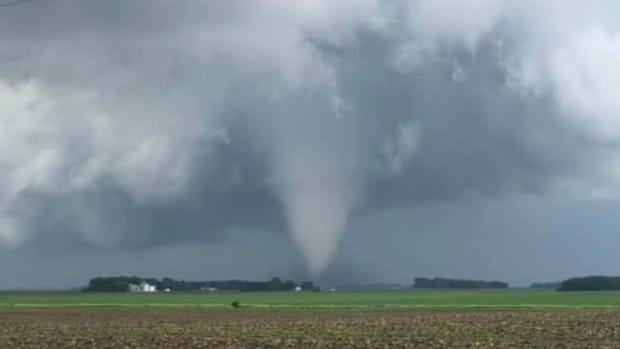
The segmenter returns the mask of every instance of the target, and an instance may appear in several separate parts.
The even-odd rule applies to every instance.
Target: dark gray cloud
[[[515,223],[532,216],[528,204],[549,211],[553,225],[535,224],[534,230],[552,230],[565,223],[560,207],[575,200],[587,212],[601,200],[612,207],[618,193],[619,105],[615,96],[620,74],[614,60],[620,57],[618,21],[604,12],[616,5],[609,2],[520,2],[497,0],[455,1],[304,0],[293,4],[286,1],[105,1],[50,0],[33,1],[0,10],[0,245],[7,263],[19,265],[26,279],[10,278],[9,285],[25,284],[38,275],[36,264],[45,262],[87,277],[94,273],[177,273],[190,278],[280,274],[307,276],[321,274],[327,283],[340,278],[402,281],[420,268],[427,273],[513,277],[516,281],[565,275],[559,266],[528,275],[531,265],[518,265],[519,255],[507,253],[511,245],[523,249],[538,240],[540,262],[567,261],[566,255],[545,252],[562,234],[545,239],[527,233]],[[503,201],[512,208],[488,212],[501,218],[490,227],[476,225],[491,218],[474,210]],[[202,271],[193,262],[203,251],[217,251],[204,258],[206,264],[225,265],[220,272]],[[219,263],[224,253],[251,256]],[[390,239],[407,248],[395,258]],[[62,285],[76,280],[60,275],[60,281],[36,286]],[[448,251],[435,262],[432,250]],[[422,230],[433,228],[441,233],[426,236]]]

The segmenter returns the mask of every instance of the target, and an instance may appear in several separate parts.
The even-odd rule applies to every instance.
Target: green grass
[[[562,293],[544,290],[427,291],[400,290],[398,291],[353,291],[331,292],[293,292],[239,293],[235,292],[134,294],[126,293],[113,294],[91,293],[0,293],[0,307],[56,307],[79,306],[174,306],[229,307],[232,301],[236,300],[240,302],[241,306],[285,308],[449,308],[544,308],[552,307],[563,308],[597,308],[601,307],[620,308],[620,292],[572,292]]]

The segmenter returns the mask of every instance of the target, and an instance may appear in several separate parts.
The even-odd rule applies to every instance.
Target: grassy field
[[[173,293],[137,294],[126,293],[112,294],[83,293],[0,293],[0,307],[54,307],[85,306],[143,306],[230,307],[231,301],[237,301],[244,307],[303,308],[476,308],[620,308],[620,292],[559,292],[543,290],[452,291],[425,291],[399,290],[392,291],[299,292],[248,293],[228,292],[198,293]]]

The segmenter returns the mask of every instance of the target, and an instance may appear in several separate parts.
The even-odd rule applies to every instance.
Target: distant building
[[[302,290],[301,286],[296,286],[294,290],[296,291],[294,292],[301,292]]]
[[[139,284],[129,284],[128,289],[130,292],[143,293],[152,293],[157,291],[156,286],[150,284],[146,282],[142,282]]]

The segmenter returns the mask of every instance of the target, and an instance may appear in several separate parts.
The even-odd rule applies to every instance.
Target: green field
[[[39,293],[33,292],[11,293],[0,293],[0,307],[21,307],[120,306],[143,306],[164,307],[168,306],[187,307],[230,307],[231,302],[236,300],[244,307],[303,308],[468,308],[620,308],[620,292],[560,292],[541,290],[428,291],[400,290],[396,291],[349,291],[327,292],[288,292],[248,293],[226,292],[200,293],[173,293],[138,294],[124,293],[113,294],[93,293]]]

